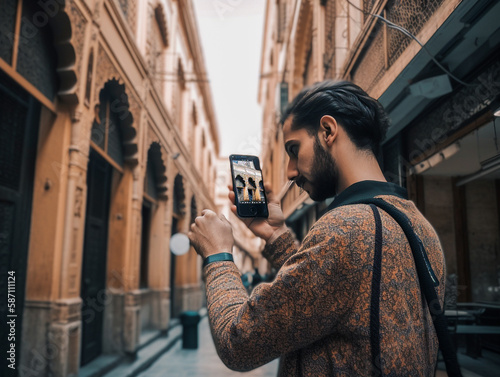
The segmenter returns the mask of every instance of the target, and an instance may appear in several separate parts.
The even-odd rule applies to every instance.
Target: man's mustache
[[[298,186],[300,190],[300,196],[305,190],[303,188],[303,187],[307,181],[303,176],[302,176],[292,181]]]
[[[307,181],[307,179],[306,179],[302,176],[298,178],[294,181],[297,186],[302,189],[304,185]]]

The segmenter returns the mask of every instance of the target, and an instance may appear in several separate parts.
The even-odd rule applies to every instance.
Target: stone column
[[[87,152],[90,145],[87,138],[81,138],[86,133],[82,130],[85,119],[80,111],[76,110],[72,115],[71,138],[71,143],[69,147],[69,157],[67,191],[65,207],[65,217],[63,233],[62,258],[57,276],[60,276],[59,291],[59,297],[52,306],[52,317],[49,330],[49,344],[59,345],[59,352],[55,355],[50,369],[53,376],[77,376],[80,362],[81,322],[81,302],[80,293],[84,230],[85,226],[86,186],[86,177],[88,158]]]
[[[88,143],[79,143],[81,134],[81,113],[76,112],[70,117],[70,110],[61,106],[56,117],[47,110],[42,110],[39,144],[35,174],[30,251],[29,255],[23,333],[23,347],[21,354],[19,370],[26,375],[77,376],[79,367],[81,311],[80,286],[81,261],[83,246],[84,211],[86,192],[85,179],[87,156],[81,152]]]
[[[58,300],[52,307],[52,316],[53,320],[49,330],[48,341],[49,349],[53,347],[54,353],[54,359],[50,367],[51,376],[78,376],[78,371],[80,363],[81,313],[81,298],[77,298]]]
[[[130,235],[128,241],[130,245],[128,249],[128,255],[125,256],[125,263],[124,268],[126,275],[130,277],[125,283],[124,291],[125,295],[124,322],[124,348],[127,353],[135,355],[138,346],[141,327],[140,316],[140,297],[139,283],[141,250],[142,222],[142,180],[140,179],[139,166],[135,166],[133,173],[131,216],[131,224]]]
[[[167,200],[159,200],[158,205],[151,223],[151,232],[149,246],[149,286],[152,291],[152,315],[151,320],[155,328],[164,331],[168,330],[169,316],[169,293],[168,289],[169,269],[169,261],[170,255],[168,241],[164,236]]]
[[[133,290],[125,293],[125,298],[124,302],[125,306],[124,311],[123,336],[124,342],[124,348],[125,352],[134,358],[139,344],[140,330],[140,300],[141,298],[139,290]]]

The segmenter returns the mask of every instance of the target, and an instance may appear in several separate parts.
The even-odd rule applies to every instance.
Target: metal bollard
[[[187,311],[182,313],[180,317],[181,323],[183,327],[183,336],[182,334],[183,348],[186,349],[198,349],[198,324],[200,321],[200,316],[198,312],[194,311]]]

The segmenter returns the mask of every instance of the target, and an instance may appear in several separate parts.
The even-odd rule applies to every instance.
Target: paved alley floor
[[[220,360],[216,352],[210,332],[207,316],[204,316],[199,325],[199,346],[197,350],[188,350],[182,348],[182,341],[179,341],[174,347],[161,357],[148,369],[137,376],[141,377],[243,377],[276,377],[278,368],[278,359],[250,372],[234,372],[227,368]]]
[[[234,372],[227,368],[220,360],[216,352],[209,329],[208,318],[204,316],[199,325],[199,346],[197,350],[182,349],[182,340],[175,342],[175,345],[160,357],[150,367],[139,374],[134,373],[129,375],[143,377],[277,377],[278,359],[251,372]],[[460,348],[457,354],[462,371],[464,377],[495,377],[500,376],[500,358],[497,354],[483,349],[483,357],[476,359],[471,358],[464,354],[464,350]],[[446,377],[444,363],[440,362],[436,377]],[[179,325],[170,332],[173,334],[181,335],[181,329]],[[112,376],[124,376],[123,370],[115,372]],[[126,365],[124,369],[130,369]]]

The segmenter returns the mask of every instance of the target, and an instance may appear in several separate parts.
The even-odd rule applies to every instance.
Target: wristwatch
[[[215,262],[224,261],[229,261],[234,262],[233,255],[230,253],[223,252],[225,253],[221,253],[215,254],[210,255],[204,259],[203,266],[204,267],[211,263]]]

